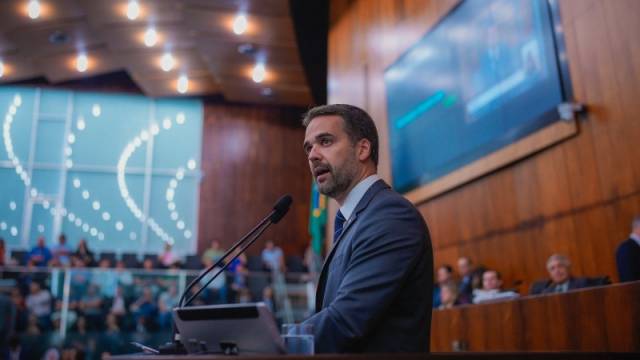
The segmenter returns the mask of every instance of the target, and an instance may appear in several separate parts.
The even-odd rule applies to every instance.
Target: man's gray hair
[[[552,254],[548,259],[546,263],[546,265],[547,269],[548,269],[551,262],[555,260],[567,267],[571,267],[571,263],[570,261],[566,256],[559,254]]]
[[[632,231],[633,231],[640,228],[640,215],[636,215],[633,220],[632,223]]]

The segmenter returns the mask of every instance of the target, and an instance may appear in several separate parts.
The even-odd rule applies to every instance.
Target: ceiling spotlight
[[[79,54],[76,59],[76,68],[78,72],[84,72],[87,70],[88,66],[88,59],[86,55],[84,54]]]
[[[39,1],[35,0],[30,0],[28,3],[27,7],[27,11],[28,15],[31,19],[37,19],[40,15],[40,6]]]
[[[266,71],[264,64],[260,63],[257,63],[253,69],[252,74],[252,78],[254,82],[259,83],[263,81],[265,79]]]
[[[233,24],[233,30],[235,34],[240,35],[244,33],[247,29],[248,25],[247,18],[243,15],[239,15],[235,17]]]
[[[140,8],[138,2],[134,0],[130,0],[127,6],[127,9],[126,14],[129,19],[130,20],[134,20],[139,16],[140,12]]]
[[[174,68],[174,64],[175,66],[175,61],[171,53],[168,52],[163,54],[160,60],[160,64],[163,71],[167,72]]]
[[[0,62],[0,79],[4,74],[4,63],[1,59]]]
[[[146,31],[144,35],[144,44],[148,47],[152,47],[156,44],[158,39],[156,30],[155,29],[150,27]]]
[[[185,75],[180,75],[177,82],[177,91],[182,94],[186,93],[188,89],[188,77]]]

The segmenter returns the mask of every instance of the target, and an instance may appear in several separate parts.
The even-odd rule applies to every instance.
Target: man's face
[[[458,271],[461,276],[465,276],[469,274],[471,271],[471,266],[468,259],[466,258],[460,258],[458,261],[457,265],[458,267]]]
[[[569,279],[569,268],[565,264],[558,260],[554,259],[549,262],[547,268],[551,279],[554,283],[559,284],[563,283]]]
[[[44,247],[45,245],[45,239],[43,237],[39,237],[37,241],[37,245],[40,247]]]
[[[483,275],[483,289],[486,290],[493,290],[500,289],[500,288],[502,284],[501,280],[499,279],[496,272],[494,271],[486,271]]]
[[[307,127],[305,136],[304,149],[307,155],[311,172],[320,192],[334,199],[345,196],[357,175],[360,165],[356,153],[356,148],[351,142],[343,127],[343,119],[338,116],[332,115],[330,116],[320,116],[313,119]]]
[[[447,282],[451,279],[451,275],[448,270],[448,269],[444,267],[440,267],[437,271],[437,281],[439,284],[443,284]]]

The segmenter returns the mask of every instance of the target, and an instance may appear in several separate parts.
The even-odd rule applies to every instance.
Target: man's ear
[[[371,158],[371,152],[372,150],[370,141],[366,139],[362,139],[358,141],[357,148],[357,155],[359,160],[361,161],[365,161],[370,158]]]

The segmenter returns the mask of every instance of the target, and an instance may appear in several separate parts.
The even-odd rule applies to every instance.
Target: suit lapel
[[[319,312],[322,308],[322,306],[328,273],[329,265],[341,240],[344,238],[352,224],[355,223],[359,213],[366,208],[375,195],[381,190],[390,187],[382,180],[378,180],[368,189],[345,224],[342,232],[338,239],[334,239],[333,245],[323,265],[319,279],[316,295],[316,312]]]

